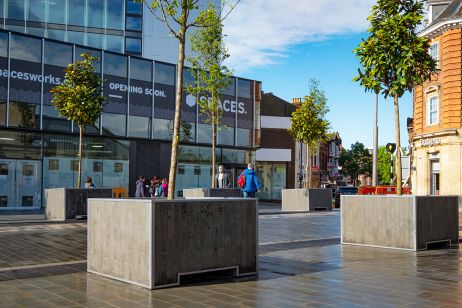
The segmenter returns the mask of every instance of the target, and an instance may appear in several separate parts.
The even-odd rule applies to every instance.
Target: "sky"
[[[373,144],[373,130],[375,94],[367,93],[359,84],[352,81],[361,65],[353,52],[363,38],[367,38],[368,16],[375,0],[242,0],[231,14],[225,19],[224,26],[227,47],[231,56],[227,65],[234,69],[235,75],[263,82],[263,92],[269,92],[289,102],[294,98],[303,97],[308,94],[309,79],[314,78],[320,81],[320,86],[326,94],[330,111],[327,116],[331,124],[331,130],[339,132],[345,149],[358,141],[371,148]],[[394,116],[392,100],[379,97],[379,146],[395,141]],[[412,117],[412,94],[406,94],[400,100],[401,145],[407,146],[406,117]]]

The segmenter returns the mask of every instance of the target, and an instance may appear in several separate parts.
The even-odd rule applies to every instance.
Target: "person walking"
[[[259,181],[258,177],[256,173],[253,169],[253,167],[252,163],[249,163],[247,169],[244,170],[239,177],[245,179],[245,182],[241,188],[243,195],[244,198],[255,198],[255,192],[260,192],[261,190],[261,185]],[[241,182],[240,180],[237,182]]]
[[[153,179],[151,179],[150,183],[149,192],[151,196],[151,198],[158,197],[159,197],[159,187],[161,183],[160,184],[160,179],[156,176],[154,176]]]
[[[140,176],[136,183],[135,199],[136,198],[144,198],[145,196],[145,189],[144,185],[145,181],[145,177],[144,176]]]
[[[165,178],[161,180],[163,181],[162,182],[161,186],[162,190],[162,195],[160,196],[164,197],[167,197],[168,195],[168,183],[166,178]]]
[[[230,179],[229,174],[228,174],[224,172],[224,167],[223,165],[219,165],[218,171],[219,171],[217,175],[215,177],[215,188],[223,188],[221,189],[227,188],[231,188],[231,183]]]

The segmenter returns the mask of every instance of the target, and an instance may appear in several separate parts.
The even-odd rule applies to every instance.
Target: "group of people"
[[[135,197],[138,198],[152,197],[150,198],[159,197],[167,197],[168,193],[168,182],[166,178],[161,179],[155,175],[150,181],[150,185],[145,184],[146,180],[144,176],[140,176],[136,183]]]

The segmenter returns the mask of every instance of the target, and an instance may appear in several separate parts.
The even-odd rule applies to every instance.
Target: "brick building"
[[[420,33],[431,40],[430,53],[438,63],[439,71],[430,81],[414,89],[414,118],[410,128],[410,134],[412,150],[412,190],[414,194],[421,195],[431,194],[436,195],[462,195],[462,187],[462,88],[462,0],[447,1],[437,0],[427,1],[429,15],[427,27]]]

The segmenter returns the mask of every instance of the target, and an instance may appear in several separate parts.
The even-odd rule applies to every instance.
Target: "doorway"
[[[41,208],[41,176],[42,170],[40,161],[28,160],[14,160],[0,159],[0,210],[13,210],[36,209]]]
[[[431,160],[430,162],[431,168],[431,172],[430,177],[431,175],[430,188],[430,194],[433,195],[439,195],[440,193],[440,161],[438,160]]]

